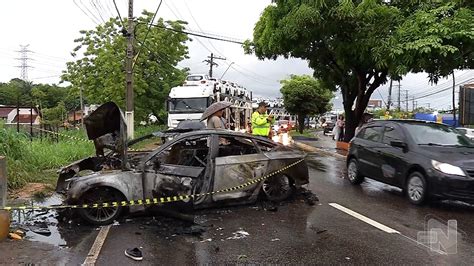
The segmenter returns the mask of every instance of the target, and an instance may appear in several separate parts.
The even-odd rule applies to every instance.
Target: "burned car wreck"
[[[96,155],[73,163],[60,170],[56,191],[65,195],[67,204],[87,204],[136,200],[189,195],[198,195],[178,202],[163,204],[158,208],[171,208],[180,212],[220,205],[235,205],[255,202],[260,195],[272,201],[280,201],[286,199],[295,188],[308,183],[308,168],[304,161],[273,176],[240,189],[219,193],[212,193],[241,185],[250,181],[277,171],[304,158],[305,154],[265,139],[246,134],[223,130],[195,130],[187,132],[158,132],[151,135],[164,138],[173,137],[156,149],[149,151],[128,151],[128,146],[138,143],[148,137],[127,142],[125,123],[120,109],[113,103],[105,103],[84,120],[89,139],[93,140],[97,151]],[[77,209],[81,217],[89,223],[98,224],[107,224],[112,222],[125,211],[132,212],[146,211],[149,205],[124,206]],[[104,147],[110,151],[103,152]]]

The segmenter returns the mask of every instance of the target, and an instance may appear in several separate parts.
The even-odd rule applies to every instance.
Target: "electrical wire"
[[[79,3],[86,9],[88,13],[94,17],[98,22],[97,24],[100,24],[100,19],[98,19],[92,11],[88,8],[86,4],[82,3],[82,0],[79,0]]]
[[[73,3],[88,17],[94,24],[98,25],[101,23],[99,23],[88,14],[77,4],[76,0],[73,0]]]
[[[162,4],[163,0],[160,0],[159,4],[151,20],[144,37],[143,43],[145,43],[147,39],[147,37],[149,33],[154,21],[157,14]],[[140,54],[142,50],[142,46],[140,46],[140,47],[137,54],[136,55],[132,65],[132,72],[134,68]]]
[[[101,11],[96,4],[94,0],[90,0],[90,2],[92,6],[97,12],[100,18],[105,25],[105,21],[102,15],[102,12]]]
[[[114,5],[119,18],[123,28],[125,28],[125,25],[120,13],[119,9],[118,8],[115,0],[113,0]]]

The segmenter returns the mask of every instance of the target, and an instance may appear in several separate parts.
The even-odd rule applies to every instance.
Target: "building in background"
[[[383,107],[383,103],[382,100],[376,99],[372,99],[374,100],[370,99],[368,103],[367,110],[371,110],[371,111],[375,110],[380,109]]]
[[[0,120],[7,124],[28,124],[32,123],[34,125],[39,125],[41,121],[41,115],[36,107],[31,108],[29,107],[19,107],[18,110],[16,106],[6,106],[0,105]]]

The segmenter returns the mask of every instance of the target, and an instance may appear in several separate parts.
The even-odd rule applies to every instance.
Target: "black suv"
[[[474,143],[462,133],[454,128],[446,125],[424,121],[408,120],[382,120],[370,122],[362,128],[351,142],[349,153],[347,158],[348,178],[352,184],[360,184],[367,177],[401,188],[405,191],[410,202],[417,204],[423,204],[428,198],[452,199],[470,202],[474,202]]]

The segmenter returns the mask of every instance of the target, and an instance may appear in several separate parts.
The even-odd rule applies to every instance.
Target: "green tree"
[[[285,109],[291,113],[298,115],[298,120],[299,132],[303,133],[306,117],[309,115],[315,115],[324,113],[331,109],[330,101],[333,97],[333,92],[327,87],[319,81],[308,75],[296,76],[298,75],[292,75],[290,79],[281,81],[282,86],[281,91],[283,97]]]
[[[188,39],[187,35],[176,31],[184,30],[185,21],[165,21],[161,19],[156,23],[159,27],[152,27],[147,33],[147,26],[154,14],[144,10],[141,16],[136,19],[135,36],[137,43],[135,43],[136,50],[134,68],[135,115],[137,122],[146,119],[147,115],[151,113],[164,121],[163,114],[167,97],[171,88],[182,83],[186,75],[186,70],[177,69],[177,64],[187,57],[188,49],[185,43]],[[86,98],[89,103],[99,104],[108,101],[113,101],[123,108],[125,104],[125,79],[124,64],[126,44],[126,38],[123,33],[121,22],[116,18],[111,18],[107,23],[97,26],[94,30],[81,31],[81,37],[75,40],[78,45],[71,54],[77,57],[82,52],[83,56],[75,61],[67,63],[67,69],[61,78],[71,83],[75,92],[82,86]],[[162,27],[174,28],[175,31],[166,30]]]
[[[387,82],[389,77],[397,79],[409,72],[427,71],[432,81],[436,82],[438,78],[452,73],[453,69],[473,67],[474,25],[473,7],[469,1],[455,0],[420,1],[410,0],[395,0],[391,1],[371,0],[275,0],[276,4],[266,7],[254,29],[253,41],[246,41],[245,49],[249,53],[254,53],[261,59],[275,59],[279,56],[300,58],[308,61],[309,65],[314,71],[314,76],[325,83],[340,87],[342,94],[346,120],[345,141],[349,140],[353,137],[355,129],[363,115],[371,95],[378,87]]]

